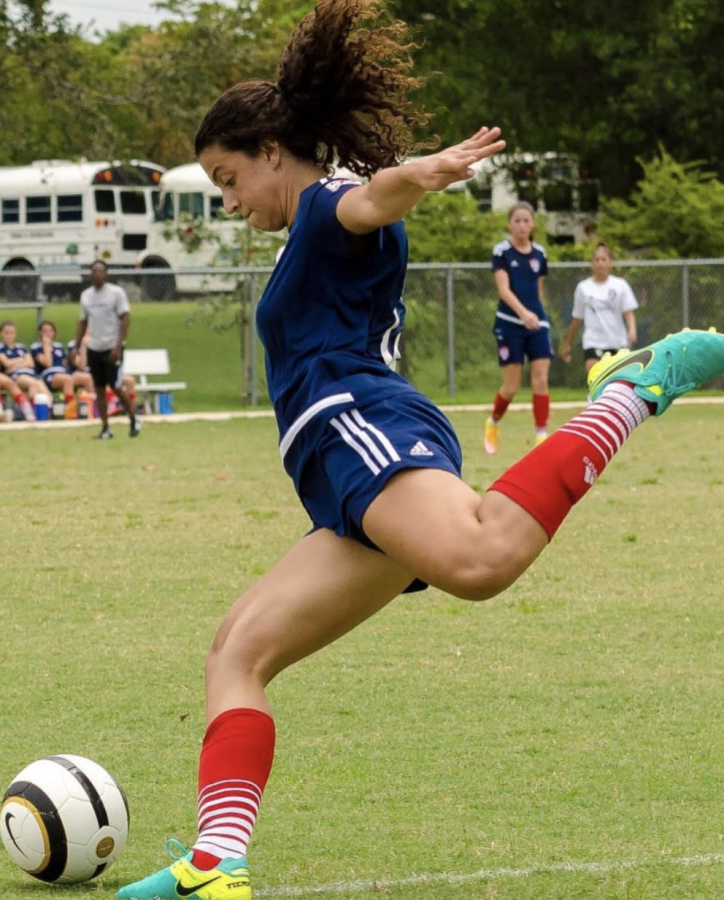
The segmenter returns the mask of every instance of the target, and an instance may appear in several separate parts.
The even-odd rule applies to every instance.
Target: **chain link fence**
[[[498,301],[490,263],[410,264],[406,278],[405,301],[408,310],[399,371],[425,393],[453,400],[458,393],[476,389],[486,375],[497,379],[497,352],[492,330]],[[243,368],[242,401],[252,405],[267,402],[263,350],[255,334],[254,313],[272,268],[109,270],[109,279],[124,286],[132,302],[192,300],[199,306],[193,327],[200,328],[223,322],[225,327],[238,327]],[[640,305],[636,315],[640,347],[683,327],[704,328],[714,325],[724,329],[724,260],[689,260],[639,261],[616,262],[616,273],[628,280]],[[77,300],[81,290],[90,283],[84,270],[71,285],[31,272],[0,273],[0,310],[34,306],[40,319],[44,305],[55,300]],[[592,272],[588,263],[551,263],[545,283],[545,304],[551,323],[553,347],[558,347],[568,327],[576,284]],[[578,339],[570,366],[557,357],[551,363],[551,386],[582,389],[583,353]]]

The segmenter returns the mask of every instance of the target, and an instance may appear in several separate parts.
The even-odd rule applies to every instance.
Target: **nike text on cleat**
[[[594,401],[599,398],[605,386],[614,381],[625,381],[632,384],[637,395],[655,408],[655,415],[662,415],[676,398],[724,373],[724,337],[711,328],[709,331],[685,330],[669,336],[641,350],[631,351],[624,350],[613,356],[605,356],[591,368],[588,378],[590,396]]]
[[[493,421],[492,417],[489,417],[486,422],[483,442],[484,450],[489,454],[496,454],[499,446],[500,432],[499,424]]]
[[[172,839],[167,842],[167,851],[174,860],[170,866],[119,890],[116,895],[119,900],[176,900],[180,897],[192,900],[251,900],[252,896],[246,857],[223,859],[213,870],[198,870],[191,862],[192,856],[178,841]]]

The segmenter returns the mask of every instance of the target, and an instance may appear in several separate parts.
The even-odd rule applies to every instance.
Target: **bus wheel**
[[[143,300],[154,301],[163,301],[175,299],[176,291],[176,280],[173,274],[166,275],[162,273],[154,274],[141,275],[141,296]],[[148,257],[143,264],[143,269],[170,269],[169,264],[163,259],[159,257]]]
[[[30,263],[24,260],[16,260],[7,264],[3,270],[4,275],[0,279],[0,296],[11,302],[30,302],[37,299],[39,282],[39,277]]]

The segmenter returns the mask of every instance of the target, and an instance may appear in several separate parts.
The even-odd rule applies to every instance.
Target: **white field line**
[[[471,873],[421,873],[397,879],[341,882],[330,884],[305,887],[284,886],[254,891],[256,897],[302,897],[312,895],[354,893],[372,891],[384,893],[390,889],[413,886],[442,884],[451,886],[480,881],[492,881],[508,878],[527,878],[538,875],[553,874],[587,874],[596,875],[616,873],[647,867],[673,866],[678,867],[699,867],[724,864],[724,853],[711,853],[686,857],[656,857],[637,861],[581,862],[564,862],[548,864],[534,864],[530,866],[517,868],[498,868],[484,869]]]
[[[182,413],[162,415],[153,414],[140,416],[144,423],[174,424],[196,421],[224,422],[239,419],[273,418],[274,412],[269,409],[235,411]],[[92,426],[98,427],[100,423],[98,419],[84,420],[54,420],[31,423],[21,421],[10,423],[0,423],[0,432],[50,428],[74,428]],[[444,413],[459,412],[472,412],[481,413],[490,412],[493,407],[489,404],[438,404]],[[691,405],[724,405],[724,396],[684,397],[676,401],[676,406]],[[585,406],[585,401],[553,401],[550,405],[553,410],[579,409]],[[512,403],[507,411],[518,412],[531,411],[531,402]],[[128,419],[125,415],[110,419],[111,427],[128,425]]]

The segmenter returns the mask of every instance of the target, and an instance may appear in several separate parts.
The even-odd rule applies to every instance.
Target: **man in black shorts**
[[[102,429],[98,437],[102,440],[112,439],[113,435],[109,427],[106,394],[106,387],[112,388],[130,419],[130,437],[135,437],[139,434],[141,426],[130,401],[122,386],[123,380],[122,364],[124,344],[130,321],[130,307],[126,293],[121,287],[107,282],[107,265],[103,260],[96,260],[91,267],[92,286],[83,291],[80,298],[81,310],[75,344],[78,348],[87,330],[90,335],[87,348],[87,363],[94,382],[99,416],[102,422]]]

